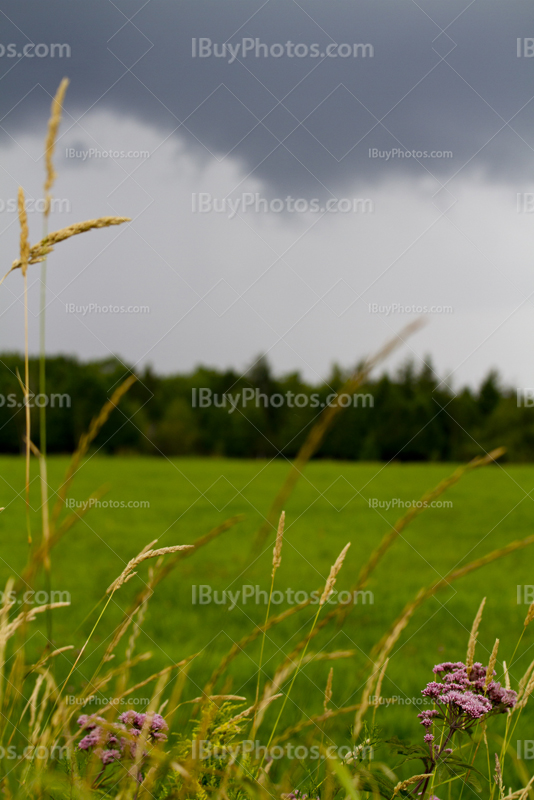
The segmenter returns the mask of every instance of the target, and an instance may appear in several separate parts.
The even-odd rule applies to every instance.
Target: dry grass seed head
[[[517,706],[520,711],[525,707],[530,696],[534,689],[534,674],[533,674],[527,684],[521,699],[517,702]]]
[[[48,217],[50,210],[50,191],[54,183],[57,176],[53,164],[53,158],[58,130],[61,120],[63,104],[65,95],[69,82],[68,78],[63,78],[52,101],[51,108],[51,114],[49,119],[47,136],[45,142],[45,158],[46,178],[44,186],[45,196],[45,204],[44,217]]]
[[[493,678],[494,670],[497,658],[497,656],[500,640],[496,639],[489,661],[484,688],[486,690]]]
[[[146,547],[133,559],[129,562],[126,567],[116,580],[107,589],[107,594],[116,591],[138,573],[134,571],[139,564],[146,560],[188,549],[192,549],[193,545],[180,545],[161,548],[153,550],[149,548],[158,540],[155,540]]]
[[[281,557],[285,519],[285,511],[282,510],[278,525],[277,534],[273,554],[273,563],[272,576],[274,579],[274,575],[281,563]]]
[[[524,622],[524,626],[527,627],[534,618],[534,601],[530,606],[526,617]]]
[[[432,774],[422,774],[418,775],[415,775],[408,779],[404,781],[400,782],[396,785],[394,790],[393,797],[394,797],[401,791],[413,784],[428,778],[432,777]]]
[[[324,605],[332,593],[338,574],[342,566],[348,550],[351,545],[350,541],[343,549],[332,567],[322,595],[320,601],[320,606]]]
[[[534,659],[528,667],[526,671],[520,680],[518,687],[518,691],[517,702],[521,700],[523,693],[528,682],[532,672],[534,669]]]
[[[510,690],[511,688],[510,676],[509,673],[506,661],[503,661],[503,668],[505,680],[505,685],[506,689]]]
[[[478,632],[486,600],[485,596],[481,603],[473,623],[468,644],[466,660],[467,672],[469,677],[474,661],[474,657]]]
[[[130,218],[124,217],[108,216],[77,223],[49,234],[45,237],[36,245],[29,248],[27,263],[32,264],[41,262],[53,249],[54,245],[71,237],[92,230],[122,224],[130,220]],[[13,262],[11,268],[0,281],[1,284],[9,274],[14,270],[22,267],[23,257],[21,252],[21,257]],[[20,194],[22,190],[19,188],[19,219],[20,217]]]
[[[26,275],[30,254],[29,237],[29,233],[26,209],[25,206],[25,197],[23,188],[19,186],[18,193],[18,214],[20,226],[20,254],[19,265],[22,271],[24,277]]]
[[[323,704],[325,712],[328,710],[328,706],[332,698],[333,669],[331,666],[328,676],[325,692],[324,700]]]

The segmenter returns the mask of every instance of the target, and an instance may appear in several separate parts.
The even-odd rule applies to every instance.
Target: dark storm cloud
[[[221,159],[230,152],[252,173],[278,191],[324,192],[324,187],[334,192],[345,180],[381,178],[410,170],[413,175],[435,174],[443,180],[467,166],[496,178],[529,176],[534,164],[534,58],[517,57],[517,38],[534,36],[531,2],[519,0],[513,2],[437,0],[397,2],[390,0],[233,0],[129,0],[121,2],[69,0],[3,0],[0,44],[16,44],[17,53],[29,42],[46,45],[66,43],[71,47],[70,57],[9,57],[7,52],[0,58],[2,135],[14,136],[38,114],[42,120],[50,99],[36,83],[51,93],[64,73],[72,79],[66,110],[76,118],[93,108],[110,108],[155,124],[164,134],[176,129],[193,148]],[[317,45],[322,53],[330,43],[373,45],[373,55],[341,58],[254,57],[251,52],[236,59],[192,58],[192,39],[202,37],[236,46],[249,36],[269,45],[288,42]],[[369,158],[369,149],[389,150],[452,151],[453,158]]]

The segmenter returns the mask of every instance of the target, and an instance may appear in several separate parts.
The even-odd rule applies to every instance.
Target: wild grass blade
[[[53,158],[59,126],[61,121],[63,103],[69,81],[65,77],[61,82],[51,105],[51,111],[45,145],[45,162],[46,176],[44,186],[45,205],[43,215],[43,239],[48,235],[48,221],[51,205],[51,190],[55,181],[56,175],[53,162]],[[47,589],[51,593],[51,566],[48,548],[50,533],[47,466],[46,458],[47,450],[46,425],[46,404],[41,402],[39,406],[39,446],[42,456],[39,460],[41,491],[42,537],[44,547],[44,565]],[[40,340],[39,355],[39,392],[42,399],[46,397],[46,277],[47,261],[45,256],[41,266],[41,281],[39,323],[39,336]],[[48,641],[52,642],[52,614],[47,614],[47,621]]]

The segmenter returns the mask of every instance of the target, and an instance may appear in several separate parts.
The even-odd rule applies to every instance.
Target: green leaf
[[[467,771],[471,771],[476,773],[482,777],[486,777],[478,769],[471,765],[471,763],[464,760],[458,757],[454,756],[448,756],[445,763],[453,765],[461,768],[465,768]]]
[[[476,792],[481,793],[482,791],[482,787],[480,782],[477,776],[473,774],[473,770],[469,771],[464,777],[463,775],[463,780],[474,788]]]

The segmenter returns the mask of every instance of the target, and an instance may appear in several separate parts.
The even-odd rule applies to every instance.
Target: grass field
[[[191,669],[187,695],[195,697],[230,645],[265,618],[266,605],[239,601],[233,610],[222,604],[199,605],[192,602],[193,585],[205,584],[218,591],[237,591],[247,584],[269,590],[273,537],[260,555],[252,553],[253,538],[288,468],[284,462],[130,458],[96,458],[87,459],[76,479],[71,497],[81,501],[104,482],[111,486],[105,500],[149,502],[150,508],[96,508],[74,528],[53,553],[53,590],[70,592],[71,608],[55,611],[53,637],[55,645],[82,644],[97,618],[96,608],[110,583],[146,544],[157,537],[159,546],[191,542],[232,515],[244,514],[243,521],[181,564],[159,588],[150,603],[139,648],[152,651],[152,660],[136,668],[140,677],[194,652],[200,652]],[[468,475],[442,498],[452,502],[452,508],[429,509],[411,524],[383,560],[368,585],[373,597],[362,598],[342,629],[328,628],[313,642],[312,651],[355,649],[354,657],[335,662],[333,704],[337,706],[357,701],[362,683],[361,670],[369,665],[367,653],[418,589],[483,554],[532,533],[534,466],[488,466]],[[365,560],[399,514],[397,509],[370,508],[369,499],[414,501],[455,469],[453,464],[368,464],[312,462],[287,505],[287,523],[281,567],[277,575],[276,590],[312,591],[321,588],[336,557],[347,541],[353,542],[337,584],[340,591],[350,587]],[[463,659],[472,621],[483,595],[488,597],[476,657],[486,664],[496,636],[502,641],[499,656],[510,661],[528,606],[517,604],[517,586],[534,584],[534,550],[526,549],[462,579],[430,601],[415,614],[392,656],[382,692],[384,697],[416,698],[431,676],[431,667],[439,661]],[[0,458],[1,502],[0,578],[20,573],[27,555],[24,519],[24,460],[4,457]],[[122,612],[146,578],[147,568],[142,565],[138,575],[116,595],[71,681],[74,689],[90,674]],[[309,663],[297,680],[287,711],[289,721],[300,721],[305,704],[307,714],[319,712],[330,662]],[[310,627],[314,606],[268,633],[264,669],[268,676]],[[259,639],[231,668],[233,683],[223,688],[253,699]],[[379,723],[417,741],[421,730],[414,714],[392,707],[378,711]],[[511,667],[513,686],[534,656],[534,628],[529,628],[521,649],[523,654]],[[51,458],[49,465],[49,485],[58,486],[67,464],[67,458]],[[77,651],[57,661],[58,676],[66,675]],[[36,473],[32,475],[32,505],[39,506],[39,481]],[[44,644],[44,622],[31,643],[37,654]],[[285,602],[272,608],[276,612],[286,607]]]

